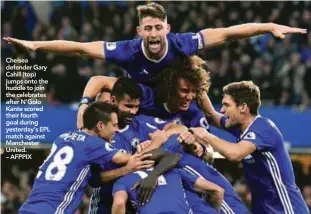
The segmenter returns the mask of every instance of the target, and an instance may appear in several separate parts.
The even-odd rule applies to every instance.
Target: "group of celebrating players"
[[[113,78],[101,76],[92,77],[85,88],[81,101],[77,118],[78,131],[61,134],[54,142],[50,154],[39,169],[32,192],[19,210],[20,214],[47,213],[74,213],[81,201],[87,185],[92,185],[93,192],[88,213],[128,213],[157,214],[210,213],[241,214],[250,212],[239,198],[231,185],[212,165],[214,149],[230,161],[242,161],[246,180],[252,195],[252,213],[272,213],[299,214],[308,213],[308,209],[299,189],[296,185],[290,157],[283,144],[282,134],[272,121],[259,115],[260,99],[260,89],[250,81],[234,82],[224,87],[221,112],[216,112],[207,95],[210,85],[210,79],[205,61],[195,54],[199,50],[221,45],[228,41],[270,33],[281,39],[291,33],[306,33],[306,29],[294,28],[272,23],[262,24],[252,23],[239,25],[226,28],[205,29],[197,33],[172,34],[165,10],[160,4],[150,3],[137,7],[139,20],[137,32],[141,38],[132,40],[113,42],[93,42],[83,43],[67,41],[28,41],[5,37],[4,40],[32,51],[44,51],[70,55],[86,56],[116,63],[125,69],[131,78]],[[209,124],[227,131],[234,135],[238,141],[232,143],[217,137],[209,132]]]

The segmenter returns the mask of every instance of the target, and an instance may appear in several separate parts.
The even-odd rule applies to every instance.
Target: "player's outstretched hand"
[[[178,139],[179,143],[190,144],[194,144],[195,142],[195,138],[189,130],[187,130],[183,131],[179,136]]]
[[[79,106],[77,117],[77,127],[78,129],[82,129],[83,127],[83,114],[85,110],[88,106],[87,104],[83,104]]]
[[[9,43],[10,44],[19,46],[24,48],[28,50],[34,51],[36,50],[35,43],[31,41],[21,40],[15,38],[9,37],[3,37],[3,40]]]
[[[206,129],[201,127],[196,127],[198,128],[191,128],[188,130],[192,133],[195,138],[196,142],[200,143],[205,144],[204,141],[204,137],[208,135],[209,134]]]
[[[149,140],[147,140],[137,145],[136,148],[137,152],[140,153],[151,144],[151,141]]]
[[[284,25],[272,24],[271,27],[271,33],[276,37],[282,39],[284,39],[286,34],[298,33],[299,34],[305,34],[307,33],[307,29],[298,28],[286,26]]]
[[[136,189],[137,187],[138,195],[138,199],[141,206],[143,206],[150,201],[153,193],[157,185],[157,177],[149,176],[141,180],[133,186],[132,190]]]
[[[204,194],[203,195],[203,199],[204,197],[206,201],[213,207],[217,210],[220,211],[222,204],[224,196],[224,191],[223,189],[221,190],[208,192]]]
[[[152,167],[154,165],[154,161],[152,160],[144,160],[150,157],[153,155],[151,153],[145,154],[134,153],[136,154],[132,155],[126,165],[127,169],[131,172],[133,172],[142,169],[146,169]]]

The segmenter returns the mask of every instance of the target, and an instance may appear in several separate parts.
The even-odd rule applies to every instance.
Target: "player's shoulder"
[[[137,39],[128,40],[128,43],[132,50],[132,53],[135,54],[141,51],[142,51],[142,39],[140,38],[135,38]]]
[[[117,180],[116,182],[120,184],[121,183],[127,185],[129,185],[136,182],[138,180],[142,178],[140,177],[139,172],[142,172],[140,171],[135,171],[137,172],[133,172],[125,175]]]
[[[194,101],[193,100],[189,107],[188,111],[192,113],[199,113],[203,112],[196,102]]]
[[[184,33],[170,33],[167,35],[167,39],[170,41],[177,41],[179,39],[187,37],[192,37],[193,35],[193,39],[197,39],[195,38],[196,34],[191,32],[186,32]]]
[[[149,116],[144,114],[140,114],[136,116],[135,119],[136,122],[139,127],[140,128],[145,127],[143,128],[148,128],[152,130],[154,130],[158,129],[157,127],[157,123],[158,119],[157,118],[153,116]]]
[[[253,124],[253,127],[257,129],[260,129],[266,131],[276,131],[278,129],[274,122],[271,119],[258,115],[255,120]]]
[[[143,123],[147,121],[153,121],[155,117],[146,115],[144,114],[140,114],[136,116],[132,119],[138,123]]]
[[[141,51],[142,46],[141,48],[142,39],[140,38],[137,38],[129,40],[124,40],[113,42],[105,42],[105,50],[108,51],[122,50],[129,51],[133,54],[137,53],[137,52]]]
[[[257,133],[257,134],[262,136],[265,137],[277,136],[281,136],[281,134],[279,130],[275,124],[271,119],[263,117],[259,115],[255,118],[255,120],[254,121],[249,128],[249,132]]]

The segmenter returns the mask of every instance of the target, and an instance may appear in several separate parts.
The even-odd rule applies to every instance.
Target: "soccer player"
[[[186,141],[187,132],[184,131],[185,127],[175,124],[168,124],[170,125],[165,127],[165,134],[161,134],[164,136],[170,137],[166,140],[158,141],[154,141],[145,148],[144,148],[142,152],[147,152],[155,149],[160,147],[168,152],[181,153],[181,159],[177,166],[191,173],[207,180],[225,189],[224,200],[221,209],[221,213],[226,214],[235,214],[233,213],[245,214],[249,213],[249,212],[238,196],[229,182],[216,169],[194,156],[187,153],[183,151],[183,146],[180,142],[179,136],[182,136],[184,141]],[[194,213],[205,213],[204,209],[212,213],[215,212],[210,205],[198,197],[199,196],[188,191],[186,191],[189,201],[191,207]],[[145,189],[151,188],[153,186],[149,186]],[[151,138],[153,137],[151,134]]]
[[[189,127],[196,127],[200,126],[208,129],[208,125],[204,114],[194,101],[194,99],[199,91],[202,93],[209,91],[210,81],[209,73],[205,70],[206,62],[198,56],[195,55],[190,57],[181,57],[174,61],[174,64],[163,70],[161,79],[163,79],[162,83],[155,89],[139,83],[139,85],[143,91],[143,95],[140,104],[140,113],[155,117],[162,118],[155,121],[161,124],[165,124],[163,120],[168,121],[173,121],[176,123],[181,123]],[[98,76],[95,77],[92,77],[85,88],[82,100],[85,98],[86,102],[82,102],[79,109],[77,119],[77,126],[81,128],[82,120],[82,115],[84,110],[87,106],[87,101],[96,96],[99,90],[103,88],[111,90],[117,78]],[[164,127],[157,127],[161,129]]]
[[[4,40],[12,44],[18,45],[33,51],[42,51],[79,56],[86,56],[92,58],[103,59],[108,62],[112,62],[116,63],[125,69],[131,77],[142,82],[150,82],[155,76],[160,71],[171,63],[177,56],[182,55],[190,56],[199,50],[210,48],[221,45],[229,41],[270,33],[276,37],[283,39],[286,34],[295,33],[306,33],[306,29],[294,28],[282,25],[271,23],[263,23],[265,24],[253,23],[243,24],[225,28],[205,29],[197,33],[182,33],[178,34],[170,33],[171,28],[167,21],[167,15],[165,9],[160,5],[156,3],[149,3],[137,7],[139,22],[137,29],[137,33],[142,38],[123,41],[111,42],[100,41],[83,43],[77,42],[59,40],[53,41],[26,41],[8,37],[4,37]]]
[[[47,213],[73,213],[77,208],[80,203],[90,176],[90,164],[103,164],[107,162],[113,162],[119,164],[125,164],[130,160],[131,156],[123,153],[113,148],[109,143],[113,135],[118,129],[118,123],[116,109],[109,104],[99,102],[95,102],[88,107],[84,114],[84,127],[82,130],[61,134],[54,142],[50,154],[39,169],[34,185],[29,197],[20,208],[19,213],[32,213],[36,214]]]
[[[132,117],[137,113],[142,95],[142,91],[135,80],[127,78],[119,78],[109,90],[111,91],[110,95],[109,102],[116,107],[118,118],[118,126],[119,130],[115,134],[112,140],[112,145],[117,149],[127,154],[133,154],[134,152],[130,144],[126,143],[125,139],[121,134],[126,126],[132,122]],[[91,181],[94,188],[90,203],[89,213],[102,213],[107,214],[111,213],[112,199],[112,187],[114,180],[124,175],[137,170],[142,169],[144,165],[136,163],[137,164],[132,167],[126,165],[124,166],[110,163],[100,166],[93,167]],[[89,104],[82,104],[87,107]]]
[[[224,129],[234,135],[238,139],[236,143],[229,142],[219,138],[201,128],[190,128],[199,142],[211,145],[221,154],[228,159],[232,161],[241,161],[244,167],[245,177],[252,195],[252,212],[256,214],[273,213],[278,213],[295,214],[293,213],[305,214],[309,213],[307,206],[303,199],[301,192],[295,183],[295,178],[290,157],[284,145],[282,134],[274,123],[270,119],[260,116],[258,112],[261,103],[260,98],[260,89],[251,81],[244,81],[240,82],[236,82],[226,85],[223,89],[224,96],[222,102],[221,114],[215,111],[208,98],[207,95],[203,95],[201,101],[206,114],[215,126]]]
[[[138,213],[145,214],[157,214],[161,213],[180,214],[187,214],[192,213],[185,196],[185,192],[182,186],[185,183],[193,188],[197,191],[203,193],[209,192],[213,197],[216,202],[215,206],[220,209],[223,197],[223,189],[199,177],[179,169],[174,169],[161,176],[156,176],[157,182],[157,186],[150,201],[142,206],[139,202],[139,195],[136,189],[133,190],[133,186],[142,179],[145,179],[151,176],[152,169],[141,171],[137,171],[121,178],[115,183],[113,188],[114,200],[112,210],[112,214],[125,214],[126,201],[129,199],[137,207]]]
[[[249,213],[234,191],[230,183],[216,170],[212,167],[202,162],[201,160],[189,155],[189,158],[182,158],[182,167],[186,167],[193,172],[218,185],[225,189],[225,201],[222,209],[222,213]],[[157,123],[154,118],[145,116],[137,116],[132,119],[132,121],[130,125],[123,123],[123,126],[119,126],[120,130],[114,137],[115,141],[112,145],[116,148],[125,150],[129,153],[134,153],[136,145],[149,138],[148,133],[153,132],[158,128],[164,126],[168,122],[162,121],[165,123]],[[124,91],[136,88],[137,89],[137,84],[134,80],[126,78],[121,78],[117,81],[120,84],[115,84],[111,94],[112,101],[121,108],[128,110],[132,108],[132,114],[128,114],[128,119],[137,112],[140,100],[138,99],[131,105],[122,105],[126,103],[121,99],[127,97]],[[105,209],[109,209],[110,205],[109,195],[104,194],[111,191],[105,191],[101,189],[102,194],[94,194],[92,206],[93,210],[99,211]],[[125,167],[122,167],[108,172],[108,178],[113,180],[128,173]],[[174,153],[175,151],[174,147],[181,145],[178,142],[176,137],[171,150],[167,150]],[[159,143],[157,148],[159,148],[163,141],[155,140],[155,143]],[[128,87],[121,87],[126,82],[132,82],[126,86]],[[203,203],[201,210],[207,207]],[[118,86],[119,90],[116,90],[115,86]],[[130,122],[130,119],[125,120]],[[121,125],[121,118],[119,122]],[[113,91],[119,91],[117,93]],[[161,136],[163,137],[165,133]],[[160,127],[153,127],[158,126]]]
[[[138,84],[135,80],[128,78],[120,78],[115,83],[111,91],[110,102],[116,107],[118,116],[118,127],[120,130],[116,132],[112,140],[112,146],[122,152],[129,154],[133,154],[135,151],[128,139],[132,136],[137,136],[134,129],[132,129],[133,123],[132,117],[136,115],[142,94],[142,91]],[[89,213],[110,213],[112,204],[112,184],[115,179],[133,171],[148,167],[148,163],[142,163],[140,155],[135,163],[133,160],[133,164],[128,164],[124,166],[110,162],[93,167],[91,181],[91,185],[95,188],[91,200],[90,209]],[[152,159],[156,158],[154,153]],[[131,128],[127,129],[130,123]],[[160,173],[164,169],[162,166]],[[168,164],[165,165],[167,168]]]

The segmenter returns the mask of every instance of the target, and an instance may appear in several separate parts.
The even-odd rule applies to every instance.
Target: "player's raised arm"
[[[106,89],[111,91],[115,83],[118,79],[114,77],[100,76],[94,76],[92,77],[91,77],[86,86],[83,93],[83,97],[88,97],[92,99],[94,99],[101,89]]]
[[[3,39],[10,44],[20,46],[28,50],[33,51],[38,51],[51,52],[59,54],[67,55],[84,56],[91,58],[100,59],[105,59],[104,48],[104,42],[102,41],[88,42],[83,43],[63,40],[43,41],[29,41],[8,37],[4,37]]]
[[[83,119],[82,117],[84,112],[87,107],[95,98],[98,93],[103,89],[107,89],[111,91],[115,82],[117,81],[117,78],[112,77],[100,76],[94,76],[92,77],[91,77],[86,86],[84,90],[82,98],[80,103],[78,112],[77,117],[77,128],[80,129],[83,127]]]
[[[206,116],[206,118],[210,124],[218,128],[223,128],[221,124],[221,119],[223,115],[216,111],[213,106],[207,94],[205,93],[203,93],[200,97],[199,95],[198,102],[199,104],[201,109],[203,110]]]
[[[243,140],[238,143],[232,143],[225,140],[221,139],[216,136],[212,134],[207,132],[204,128],[190,128],[197,141],[203,144],[210,145],[223,156],[231,161],[240,161],[248,155],[256,151],[256,145],[248,141]]]
[[[106,171],[102,171],[100,174],[101,181],[104,183],[113,181],[129,173],[142,169],[150,168],[154,165],[154,161],[149,159],[145,161],[145,159],[149,158],[153,155],[151,154],[143,154],[145,155],[139,154],[129,155],[121,152],[119,152],[113,157],[112,161],[115,163],[120,164],[126,164],[125,166],[112,170]]]
[[[128,197],[128,193],[127,195],[126,191],[119,191],[114,194],[112,209],[112,214],[125,214],[126,208],[126,204]]]
[[[203,34],[205,48],[209,48],[217,46],[222,45],[226,42],[234,40],[242,39],[251,37],[268,33],[272,34],[276,37],[281,39],[285,38],[285,35],[295,33],[304,34],[308,31],[306,29],[296,28],[277,24],[273,23],[249,23],[245,24],[237,25],[225,28],[205,29],[200,32]]]
[[[162,175],[176,166],[179,162],[181,158],[181,155],[176,153],[174,154],[166,153],[164,157],[163,157],[155,168],[147,177],[143,179],[134,186],[133,189],[138,188],[139,190],[139,196],[138,196],[140,204],[144,204],[152,199],[151,198],[151,197],[154,190],[156,186],[158,177]]]
[[[220,210],[223,201],[224,195],[224,189],[219,186],[200,177],[199,177],[194,184],[194,187],[197,192],[205,193],[204,194],[206,199],[215,209]]]

